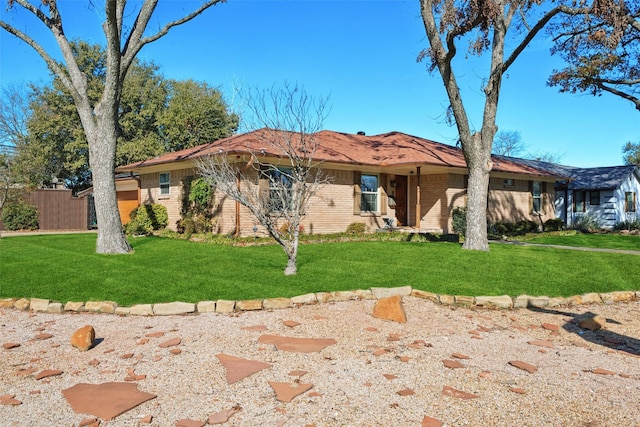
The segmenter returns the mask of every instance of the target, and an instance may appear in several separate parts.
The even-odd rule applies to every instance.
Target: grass
[[[464,251],[455,243],[380,241],[307,244],[301,246],[298,262],[298,275],[286,277],[283,272],[287,259],[278,245],[236,247],[156,237],[132,238],[131,243],[135,252],[128,255],[100,255],[95,253],[96,234],[75,234],[0,238],[0,298],[19,297],[38,297],[62,302],[73,301],[112,300],[123,306],[142,303],[228,299],[232,300],[295,296],[311,292],[361,289],[410,285],[414,288],[441,294],[472,295],[534,295],[567,296],[589,292],[606,292],[620,290],[637,290],[640,273],[640,256],[608,253],[572,251],[542,247],[492,245],[490,252]]]
[[[540,236],[527,239],[527,242],[536,243],[568,246],[601,248],[611,249],[634,250],[640,251],[640,236],[616,234],[584,234],[580,233],[573,235],[555,235],[551,233]]]

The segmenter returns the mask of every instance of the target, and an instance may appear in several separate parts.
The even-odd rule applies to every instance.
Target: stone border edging
[[[618,291],[606,293],[588,293],[565,298],[561,297],[533,296],[523,295],[513,298],[507,295],[497,296],[478,296],[478,297],[438,294],[414,289],[410,286],[390,288],[371,288],[367,290],[339,291],[310,293],[290,298],[275,298],[235,301],[231,300],[201,301],[197,303],[175,302],[151,304],[139,304],[128,307],[121,307],[115,302],[109,301],[70,302],[62,303],[39,298],[0,299],[0,308],[12,308],[37,312],[55,313],[74,312],[91,312],[121,315],[151,316],[180,315],[194,313],[230,313],[246,311],[284,309],[304,305],[355,300],[375,300],[392,296],[410,296],[431,301],[438,304],[471,308],[509,309],[530,307],[539,308],[555,307],[597,303],[602,304],[640,300],[640,291]]]

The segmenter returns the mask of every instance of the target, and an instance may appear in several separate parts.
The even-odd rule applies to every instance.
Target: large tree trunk
[[[467,196],[466,229],[465,240],[463,246],[464,249],[478,250],[485,251],[489,250],[487,234],[487,202],[490,173],[492,166],[490,151],[482,148],[481,133],[475,133],[469,143],[465,144],[465,156],[468,166],[469,175]]]
[[[284,271],[284,275],[297,275],[297,257],[299,241],[298,233],[296,232],[291,243],[285,249],[288,259],[287,266]]]
[[[124,233],[117,204],[116,189],[114,177],[115,168],[116,122],[114,108],[103,108],[105,104],[101,103],[96,109],[96,115],[97,127],[91,132],[87,132],[89,147],[89,162],[91,167],[94,186],[94,197],[98,228],[98,236],[96,248],[96,253],[111,254],[129,253],[132,249]]]

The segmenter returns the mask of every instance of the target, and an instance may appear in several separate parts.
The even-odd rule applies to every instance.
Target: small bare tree
[[[199,159],[196,163],[199,172],[216,191],[226,195],[248,209],[258,222],[283,249],[288,259],[284,274],[293,275],[297,273],[297,260],[301,223],[311,199],[329,180],[314,157],[320,145],[316,135],[322,128],[327,109],[327,98],[310,98],[302,88],[286,84],[282,89],[271,88],[267,91],[255,91],[246,97],[248,108],[263,128],[255,133],[262,148],[258,153],[253,148],[249,158],[239,163],[231,163],[227,152],[222,145],[218,154]],[[266,161],[267,157],[275,160]],[[262,180],[265,185],[258,184]]]

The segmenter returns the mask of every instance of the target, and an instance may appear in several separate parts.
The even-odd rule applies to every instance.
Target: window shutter
[[[259,171],[257,171],[258,175],[258,187],[259,193],[261,200],[269,200],[269,190],[270,186],[269,173],[269,169],[266,165],[261,165]]]
[[[353,183],[354,191],[354,214],[360,215],[361,211],[361,173],[358,171],[354,171],[354,185]]]
[[[533,212],[533,181],[528,181],[529,199],[529,212]]]
[[[388,207],[388,201],[386,188],[387,186],[387,174],[380,174],[380,211],[381,215],[386,215]]]

